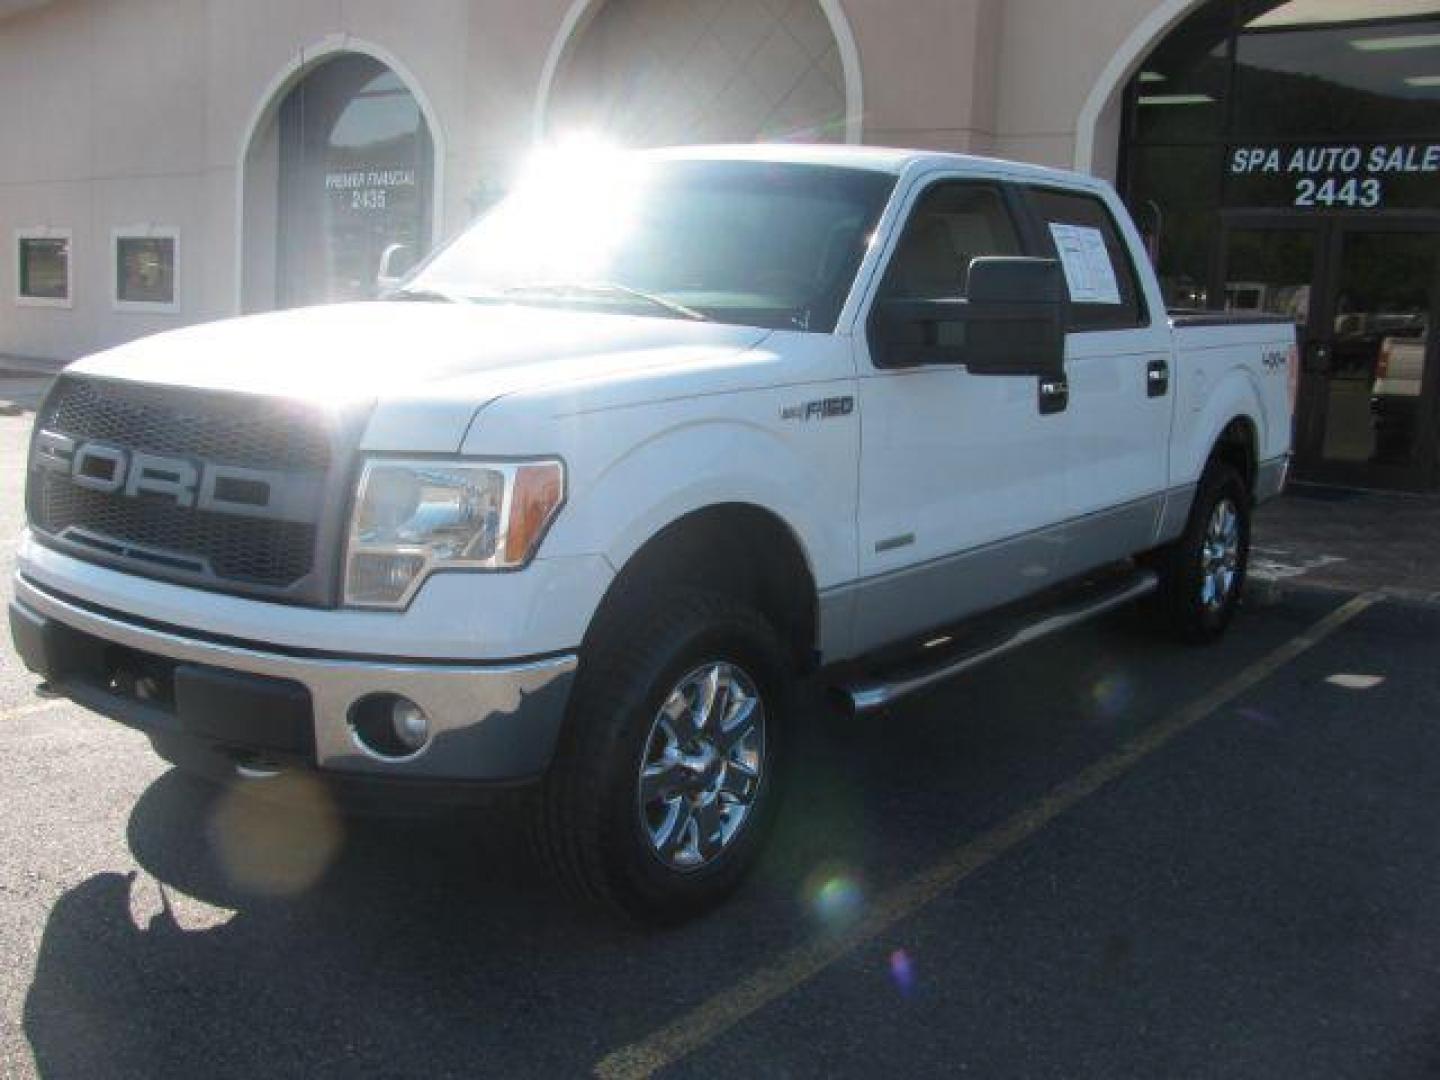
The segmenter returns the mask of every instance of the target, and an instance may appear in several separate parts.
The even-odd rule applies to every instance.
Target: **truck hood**
[[[458,448],[477,411],[495,399],[518,390],[567,382],[594,383],[660,368],[710,364],[758,345],[770,332],[761,329],[692,321],[508,306],[431,303],[377,302],[329,306],[251,316],[182,329],[137,341],[81,360],[67,369],[73,373],[145,383],[301,400],[339,410],[374,404],[365,445],[390,451],[449,452]],[[453,380],[462,378],[468,393],[457,397]]]

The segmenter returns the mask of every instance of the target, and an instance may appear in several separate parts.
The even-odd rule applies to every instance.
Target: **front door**
[[[863,436],[859,481],[859,568],[862,581],[855,610],[857,652],[892,642],[921,626],[937,626],[1032,592],[1063,577],[1065,548],[1063,532],[1049,528],[1065,518],[1066,412],[1042,410],[1035,377],[981,376],[948,362],[887,369],[870,353],[863,330],[856,338],[860,350],[858,394]],[[947,178],[912,195],[908,218],[878,289],[879,299],[964,298],[972,258],[1028,254],[1013,194],[997,183]]]
[[[1428,330],[1440,307],[1440,226],[1422,219],[1363,217],[1310,221],[1284,216],[1238,217],[1229,218],[1217,293],[1228,310],[1284,313],[1296,319],[1302,349],[1301,380],[1295,431],[1296,475],[1298,479],[1358,486],[1423,488],[1436,481],[1437,337]]]

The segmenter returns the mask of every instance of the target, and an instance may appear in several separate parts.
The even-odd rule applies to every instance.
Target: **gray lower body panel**
[[[1198,485],[1188,484],[1116,507],[972,550],[827,591],[820,597],[821,651],[826,664],[848,660],[1015,601],[1108,564],[1129,558],[1178,539],[1186,528]],[[1255,502],[1264,504],[1283,493],[1291,460],[1287,454],[1259,464],[1256,477]]]
[[[1167,493],[1161,515],[1160,523],[1155,539],[1155,547],[1167,544],[1179,538],[1183,533],[1188,522],[1198,485],[1191,484],[1172,489]]]
[[[1188,513],[1193,487],[1138,500],[1006,540],[829,591],[821,596],[822,655],[826,663],[847,660],[912,638],[930,628],[939,628],[1011,603],[1108,564],[1153,548],[1159,543],[1173,513],[1180,512],[1181,528]]]

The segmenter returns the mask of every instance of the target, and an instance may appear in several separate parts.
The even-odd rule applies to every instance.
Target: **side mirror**
[[[399,287],[416,264],[415,251],[406,243],[391,243],[382,253],[376,278],[377,291],[382,294]]]
[[[881,366],[898,367],[931,364],[963,364],[971,374],[1052,376],[1062,374],[1068,294],[1062,271],[1055,260],[1012,257],[983,257],[971,261],[967,299],[892,299],[879,301],[871,326],[871,348]]]

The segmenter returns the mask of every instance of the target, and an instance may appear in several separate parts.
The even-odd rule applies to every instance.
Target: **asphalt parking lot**
[[[527,858],[518,809],[432,820],[344,821],[318,798],[308,809],[281,810],[185,779],[152,756],[143,737],[67,704],[42,701],[8,649],[0,649],[0,926],[0,1076],[690,1076],[1269,1077],[1431,1076],[1440,1071],[1440,723],[1440,606],[1309,586],[1297,578],[1250,601],[1226,642],[1198,652],[1155,640],[1124,614],[1039,645],[871,723],[802,735],[797,775],[771,853],[735,902],[698,924],[649,936],[613,925],[557,897]],[[28,417],[0,417],[0,564],[13,556]]]

